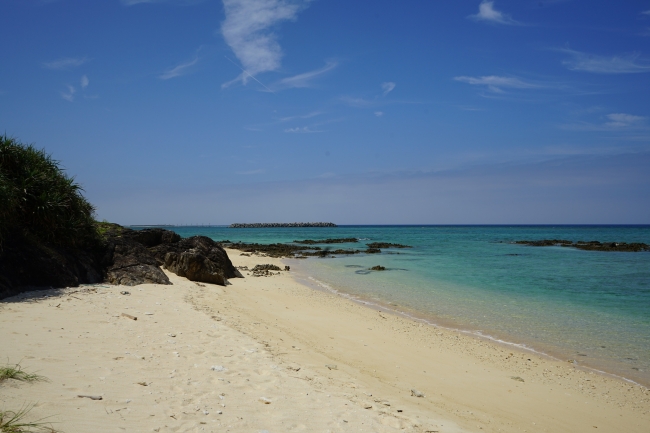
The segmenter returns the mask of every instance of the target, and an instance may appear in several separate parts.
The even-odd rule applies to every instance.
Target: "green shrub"
[[[57,161],[53,160],[50,155],[32,145],[26,145],[6,136],[0,138],[0,244],[9,235],[19,235],[60,246],[81,247],[93,242],[97,239],[97,232],[94,223],[94,207],[81,195],[82,188],[70,177],[66,174]]]

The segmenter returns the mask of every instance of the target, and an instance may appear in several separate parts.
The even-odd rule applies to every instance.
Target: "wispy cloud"
[[[60,92],[61,97],[65,100],[71,102],[75,101],[74,100],[74,96],[76,92],[76,90],[73,86],[69,85],[67,87],[67,92]]]
[[[300,119],[307,119],[315,117],[320,115],[324,113],[317,111],[314,112],[312,112],[302,115],[297,115],[284,117],[279,119],[280,122],[285,122]]]
[[[197,64],[199,60],[198,55],[194,59],[188,62],[180,64],[162,73],[159,77],[160,79],[165,80],[184,75],[190,72],[192,67]]]
[[[300,127],[288,128],[284,130],[284,132],[289,133],[319,133],[324,131],[320,130],[312,129],[312,127],[306,126],[304,127]]]
[[[570,55],[572,57],[562,62],[568,69],[576,71],[581,71],[604,74],[622,74],[650,72],[650,64],[642,59],[637,53],[620,56],[615,56],[611,57],[594,55],[581,52],[569,49],[561,49],[560,51]]]
[[[613,128],[621,128],[636,127],[641,125],[645,123],[646,117],[634,115],[622,113],[612,113],[605,116],[609,120],[603,125]]]
[[[87,76],[85,75],[81,76],[80,85],[82,89],[86,89],[87,88],[89,84],[89,80]]]
[[[381,86],[383,92],[383,96],[385,96],[389,93],[395,89],[396,85],[394,82],[383,82]]]
[[[376,117],[382,117],[384,114],[385,113],[381,111],[377,111],[374,113]]]
[[[46,68],[56,70],[69,70],[80,66],[88,61],[88,58],[61,58],[50,62],[46,62],[42,64]]]
[[[524,24],[513,19],[509,15],[502,12],[494,9],[494,1],[483,0],[480,4],[478,13],[473,15],[468,16],[468,18],[477,21],[482,21],[490,23],[498,24],[513,25],[522,25]]]
[[[309,2],[308,0],[223,0],[224,9],[226,17],[221,27],[221,32],[225,40],[243,66],[243,71],[238,77],[222,86],[226,87],[240,80],[245,85],[249,78],[261,73],[278,70],[281,66],[282,50],[277,40],[277,35],[272,31],[273,27],[284,21],[296,19],[298,14]]]
[[[504,93],[504,88],[525,89],[534,89],[542,87],[542,85],[530,82],[514,77],[508,77],[491,75],[491,76],[472,77],[468,76],[462,76],[454,77],[454,80],[467,83],[473,85],[486,86],[489,91],[497,93]]]
[[[602,117],[600,122],[596,123],[584,122],[562,125],[563,129],[583,131],[608,131],[625,133],[649,129],[648,128],[648,118],[643,116],[635,115],[624,113],[611,113]]]
[[[325,66],[319,69],[296,75],[291,77],[285,78],[271,85],[270,88],[275,91],[291,88],[305,88],[313,86],[313,80],[338,66],[338,62],[328,62]]]
[[[646,11],[641,12],[641,14],[645,15],[649,15],[650,17],[650,10],[646,10]]]

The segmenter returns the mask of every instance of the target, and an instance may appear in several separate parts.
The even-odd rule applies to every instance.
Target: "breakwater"
[[[291,223],[234,223],[229,226],[231,228],[274,228],[287,227],[294,228],[298,227],[302,228],[313,227],[337,227],[337,225],[333,223],[329,222],[295,222]]]

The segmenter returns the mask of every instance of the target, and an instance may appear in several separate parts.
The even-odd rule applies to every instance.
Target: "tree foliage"
[[[0,247],[7,236],[20,235],[40,241],[60,246],[79,247],[87,245],[97,239],[97,233],[94,221],[94,207],[83,197],[81,186],[60,167],[59,163],[43,150],[22,143],[6,136],[0,138]]]

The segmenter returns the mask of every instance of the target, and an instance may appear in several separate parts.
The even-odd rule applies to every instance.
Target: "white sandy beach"
[[[348,432],[650,432],[650,395],[646,388],[575,367],[569,364],[371,309],[334,294],[318,291],[295,282],[289,271],[267,277],[235,279],[226,287],[195,283],[168,273],[173,286],[147,285],[132,287],[102,285],[26,294],[0,302],[0,342],[2,363],[19,365],[48,378],[48,382],[26,383],[8,380],[0,384],[0,410],[16,410],[27,404],[36,404],[29,415],[31,419],[47,417],[55,429],[66,432],[285,432],[289,431]],[[227,251],[236,267],[270,263],[284,267],[279,259],[241,256],[239,251]],[[103,400],[94,400],[77,395],[101,396]]]

